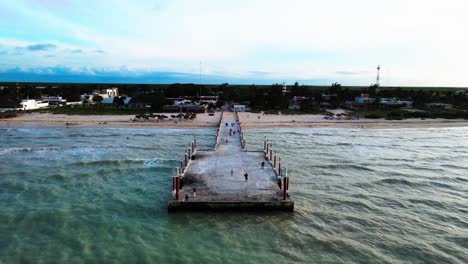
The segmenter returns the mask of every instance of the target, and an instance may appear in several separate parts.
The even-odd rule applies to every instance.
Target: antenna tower
[[[381,69],[380,65],[378,65],[377,70],[377,75],[376,84],[379,85],[380,85],[380,69]]]

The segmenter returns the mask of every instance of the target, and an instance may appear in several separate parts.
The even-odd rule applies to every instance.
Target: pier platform
[[[242,138],[240,125],[236,119],[235,113],[225,111],[222,116],[217,134],[215,150],[211,151],[192,150],[191,157],[184,169],[185,162],[181,162],[182,167],[173,181],[173,195],[168,204],[169,211],[188,210],[272,210],[293,211],[294,203],[284,189],[289,187],[289,180],[282,184],[281,172],[274,168],[275,163],[269,161],[268,151],[244,151],[245,143]],[[264,161],[264,169],[260,166]],[[248,180],[244,179],[247,172]]]

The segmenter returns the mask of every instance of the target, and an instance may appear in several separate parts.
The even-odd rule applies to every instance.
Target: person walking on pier
[[[261,170],[263,170],[265,166],[265,162],[263,160],[261,163]]]
[[[193,191],[193,196],[195,199],[196,195],[196,189],[194,186]]]
[[[248,180],[248,174],[247,172],[244,174],[245,180],[246,183]]]
[[[232,168],[230,172],[231,173],[231,177],[232,177],[234,172]]]

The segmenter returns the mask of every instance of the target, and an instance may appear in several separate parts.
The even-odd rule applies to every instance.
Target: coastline
[[[207,114],[198,114],[196,119],[192,120],[184,120],[178,121],[170,120],[160,121],[152,120],[140,122],[134,122],[130,120],[135,116],[133,115],[56,115],[48,113],[27,113],[14,118],[0,119],[0,126],[18,126],[69,127],[138,128],[204,128],[217,127],[221,113],[215,113],[214,117]],[[305,127],[316,128],[320,127],[341,128],[363,128],[370,129],[393,128],[420,128],[443,127],[461,127],[468,126],[468,120],[458,119],[428,119],[424,120],[418,119],[394,120],[374,119],[346,120],[327,120],[323,119],[323,115],[264,115],[246,112],[244,113],[239,113],[240,120],[244,128],[266,128]]]

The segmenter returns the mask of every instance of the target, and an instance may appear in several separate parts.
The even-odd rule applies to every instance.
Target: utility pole
[[[376,84],[379,85],[380,85],[380,69],[381,69],[380,65],[378,65],[377,70],[377,75]]]

